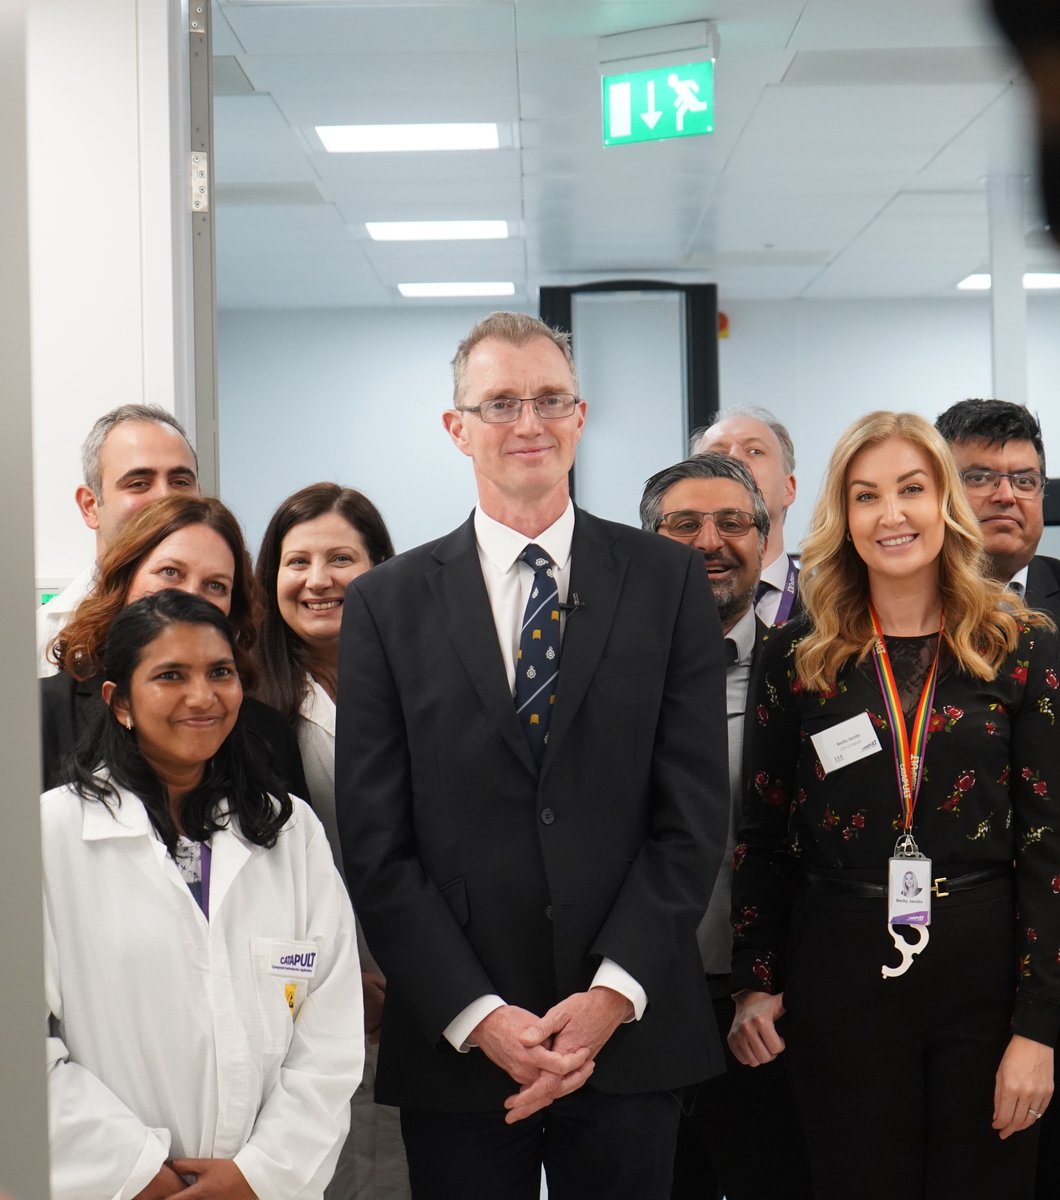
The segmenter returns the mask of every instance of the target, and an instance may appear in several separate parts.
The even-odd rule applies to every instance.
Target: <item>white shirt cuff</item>
[[[640,1021],[647,1006],[647,996],[643,987],[626,971],[611,959],[603,958],[589,988],[608,987],[629,999],[634,1009],[633,1016],[624,1023],[634,1020]]]
[[[468,1040],[476,1026],[487,1016],[498,1008],[505,1006],[505,1001],[497,995],[489,994],[474,1001],[458,1014],[443,1031],[443,1036],[459,1053],[467,1053],[473,1044]]]

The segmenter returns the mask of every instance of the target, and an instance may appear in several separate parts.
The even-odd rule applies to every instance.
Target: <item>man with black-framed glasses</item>
[[[953,405],[936,419],[936,427],[950,445],[969,500],[982,528],[985,548],[994,578],[1020,592],[1029,607],[1047,612],[1060,626],[1060,560],[1035,554],[1044,528],[1044,488],[1047,478],[1044,447],[1039,421],[1024,406],[996,399],[968,399]],[[1060,1103],[1048,1105],[1038,1127],[1039,1145],[1035,1200],[1054,1200],[1060,1193]]]
[[[969,399],[956,403],[939,416],[935,425],[951,447],[968,498],[979,521],[992,574],[999,581],[1020,592],[1028,606],[1045,611],[1060,622],[1060,560],[1035,554],[1044,528],[1043,505],[1046,474],[1044,447],[1039,422],[1024,406],[996,399]]]

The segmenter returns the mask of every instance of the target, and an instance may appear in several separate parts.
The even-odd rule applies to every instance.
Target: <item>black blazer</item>
[[[645,988],[649,1002],[643,1019],[620,1027],[599,1055],[592,1085],[608,1093],[666,1090],[709,1077],[723,1069],[716,1033],[703,1019],[707,998],[694,935],[724,852],[728,804],[724,664],[720,627],[700,556],[668,540],[576,512],[570,588],[584,605],[567,617],[555,709],[540,775],[517,722],[470,521],[440,541],[406,553],[355,580],[345,594],[336,745],[336,799],[347,877],[363,927],[388,981],[376,1094],[381,1102],[434,1110],[485,1111],[512,1093],[515,1084],[480,1052],[459,1055],[442,1038],[444,1028],[475,999],[491,993],[538,1013],[589,984],[602,957],[613,959]]]
[[[1060,625],[1060,560],[1044,556],[1034,556],[1029,565],[1025,601],[1028,607],[1045,611]]]
[[[64,672],[40,679],[42,771],[42,791],[69,782],[66,760],[83,731],[103,707],[100,690],[103,676],[80,682]],[[294,795],[307,799],[308,793],[301,757],[294,733],[278,711],[258,700],[245,695],[239,717],[253,748],[264,755],[277,779]]]

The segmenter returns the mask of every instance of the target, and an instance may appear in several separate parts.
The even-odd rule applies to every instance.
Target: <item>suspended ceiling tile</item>
[[[302,54],[320,57],[330,54],[392,54],[396,48],[404,52],[429,51],[445,46],[472,51],[492,51],[510,46],[514,37],[514,7],[509,3],[486,2],[481,3],[387,4],[281,5],[257,4],[224,6],[228,21],[250,55]]]
[[[316,175],[301,144],[268,95],[220,96],[214,100],[214,183],[315,181]]]
[[[808,0],[791,39],[792,49],[856,49],[868,47],[934,47],[996,45],[1004,40],[989,20],[984,6],[966,0],[891,0],[887,4],[853,3],[848,0]]]

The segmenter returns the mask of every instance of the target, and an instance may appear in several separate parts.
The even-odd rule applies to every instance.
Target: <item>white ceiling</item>
[[[398,282],[512,280],[516,305],[534,306],[539,286],[631,277],[718,283],[721,299],[951,297],[960,277],[988,268],[987,178],[992,174],[1031,173],[1026,95],[979,0],[489,0],[377,1],[215,0],[215,193],[219,303],[223,309],[433,305],[399,297]],[[599,37],[696,20],[718,24],[715,134],[606,149],[601,144]],[[328,155],[313,128],[322,124],[495,121],[507,129],[510,146],[497,152]],[[374,243],[364,221],[506,218],[514,235],[504,242]],[[1028,186],[1028,269],[1059,269],[1057,251],[1042,237],[1035,190]]]

